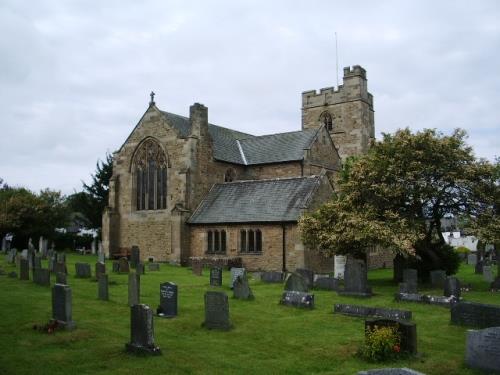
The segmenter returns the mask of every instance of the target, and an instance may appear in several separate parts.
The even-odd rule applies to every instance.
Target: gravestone
[[[112,266],[112,270],[114,273],[118,273],[120,270],[120,262],[118,261],[113,261]]]
[[[249,285],[246,273],[242,274],[244,275],[237,276],[237,277],[233,284],[233,298],[238,299],[247,300],[251,300],[255,299]]]
[[[95,265],[95,276],[96,280],[99,280],[99,276],[102,274],[106,274],[106,267],[105,263],[97,262]]]
[[[466,347],[465,361],[469,367],[500,373],[500,327],[493,327],[480,330],[467,330]]]
[[[108,277],[109,276],[104,273],[99,273],[98,280],[98,299],[106,301],[109,300],[109,288]]]
[[[202,262],[201,261],[193,260],[191,265],[193,274],[198,276],[202,276],[203,266]]]
[[[126,257],[123,257],[119,259],[119,272],[122,273],[129,273],[130,269],[129,263]]]
[[[417,270],[415,269],[404,269],[403,272],[403,281],[406,285],[406,292],[404,293],[417,293],[418,277]]]
[[[94,238],[91,244],[91,254],[96,254],[96,241],[98,241]]]
[[[472,265],[476,265],[477,261],[477,255],[473,253],[469,253],[467,256],[467,264]]]
[[[245,268],[242,268],[232,267],[230,271],[231,272],[230,287],[232,290],[235,281],[238,276],[241,276],[246,274],[246,272]]]
[[[57,273],[56,274],[56,283],[59,284],[67,284],[67,274],[65,273],[59,272]]]
[[[444,288],[444,284],[446,277],[446,272],[443,270],[432,270],[434,271],[430,271],[430,275],[431,283],[434,288]]]
[[[268,272],[263,272],[261,275],[261,281],[262,281],[266,283],[282,283],[283,281],[283,274],[282,272],[274,271],[266,271]]]
[[[2,245],[1,249],[4,254],[7,250],[7,239],[5,235],[2,239]]]
[[[344,290],[337,292],[341,295],[353,296],[360,297],[372,297],[371,289],[368,285],[367,278],[367,271],[365,262],[362,260],[353,258],[352,256],[348,256],[344,275]]]
[[[307,293],[309,290],[307,282],[300,274],[296,273],[290,273],[287,277],[285,283],[284,290],[287,291],[295,291]]]
[[[63,252],[57,252],[56,255],[57,259],[55,260],[60,263],[65,263],[66,261],[66,254]]]
[[[130,267],[133,269],[135,269],[140,261],[140,251],[138,246],[132,246],[131,250],[130,263]]]
[[[160,271],[160,267],[159,263],[150,263],[152,262],[148,263],[148,271]]]
[[[98,262],[101,263],[105,263],[105,255],[103,251],[98,251]]]
[[[204,296],[205,315],[205,319],[201,326],[208,329],[229,330],[232,328],[229,318],[229,306],[228,299],[227,295],[223,292],[215,291],[207,291]]]
[[[131,341],[125,345],[127,352],[143,355],[161,355],[161,351],[159,347],[154,344],[154,336],[153,313],[149,306],[142,304],[131,306]]]
[[[34,258],[33,262],[33,266],[34,270],[36,268],[42,268],[42,257],[37,255]]]
[[[409,293],[396,293],[395,300],[399,302],[402,301],[411,302],[415,302],[428,304],[437,305],[445,307],[450,307],[456,303],[457,303],[458,299],[454,296],[447,297],[443,296],[438,296],[424,295],[416,293],[413,294]]]
[[[382,368],[380,369],[374,369],[362,371],[358,371],[357,375],[426,375],[424,374],[408,368]]]
[[[315,290],[316,289],[323,290],[327,290],[338,291],[340,286],[340,280],[332,277],[318,277],[314,283]]]
[[[489,283],[493,282],[494,279],[491,266],[484,266],[483,269],[483,280]]]
[[[472,302],[460,302],[451,307],[451,323],[458,325],[475,327],[480,328],[485,328],[497,326],[500,326],[500,305],[495,305]]]
[[[346,256],[342,255],[335,255],[334,258],[334,277],[338,279],[343,279],[344,277],[345,268],[346,262]]]
[[[27,259],[20,258],[20,280],[29,280],[29,264]]]
[[[42,258],[45,259],[47,258],[48,250],[48,239],[44,239],[42,243],[41,254]]]
[[[177,316],[178,296],[178,288],[176,284],[171,282],[167,282],[160,284],[160,304],[157,310],[157,315],[161,317],[170,318]]]
[[[72,292],[70,287],[66,285],[60,284],[55,284],[52,289],[52,318],[60,325],[64,326],[65,329],[70,330],[76,327],[75,323],[72,319]]]
[[[394,257],[393,262],[393,281],[398,282],[402,282],[403,280],[403,270],[406,268],[407,262],[406,258],[399,254],[398,254]]]
[[[136,273],[140,275],[145,275],[145,264],[141,262],[138,262],[136,265]]]
[[[460,298],[461,294],[461,288],[459,280],[456,277],[450,276],[445,279],[444,291],[443,295],[447,297],[454,296],[458,299]]]
[[[210,285],[213,286],[222,286],[222,269],[219,267],[212,267],[210,270]]]
[[[53,264],[53,271],[51,272],[58,273],[63,273],[67,274],[67,268],[65,263],[63,262],[57,262]]]
[[[307,283],[307,285],[308,289],[312,288],[314,284],[314,272],[308,269],[302,268],[297,268],[295,272],[303,277]]]
[[[396,327],[401,339],[400,345],[401,351],[410,353],[411,354],[417,354],[417,341],[416,324],[414,323],[401,320],[391,319],[366,319],[365,322],[365,333],[373,330],[375,326],[380,327]]]
[[[50,272],[53,272],[54,270],[55,258],[53,256],[49,256],[48,259],[48,268]]]
[[[128,302],[129,306],[138,305],[140,302],[140,275],[139,275],[135,273],[129,273],[128,278]]]
[[[48,269],[40,268],[34,268],[33,271],[33,279],[34,283],[35,283],[42,286],[50,286],[50,273]]]
[[[75,263],[76,277],[79,278],[90,278],[91,276],[91,269],[90,264],[86,263]]]
[[[365,306],[346,304],[335,304],[333,312],[338,313],[345,315],[357,317],[373,317],[389,319],[404,320],[412,320],[412,311],[394,309],[382,308],[377,307]]]
[[[17,249],[13,248],[9,251],[7,258],[7,263],[12,264],[16,261],[15,260],[17,253]]]
[[[284,291],[280,300],[280,304],[290,306],[302,308],[313,309],[314,307],[314,294],[311,294],[303,292],[295,291]]]
[[[475,265],[475,274],[482,274],[483,272],[484,261],[479,259]]]

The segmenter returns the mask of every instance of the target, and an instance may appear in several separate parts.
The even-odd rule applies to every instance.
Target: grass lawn
[[[343,297],[329,291],[314,291],[316,307],[312,312],[278,305],[283,285],[267,284],[250,279],[250,283],[255,297],[254,302],[229,299],[231,320],[235,328],[229,332],[209,331],[200,327],[204,319],[203,295],[209,288],[209,272],[205,269],[203,277],[193,276],[190,269],[162,264],[159,272],[147,272],[141,279],[141,301],[156,309],[159,303],[159,284],[166,281],[176,282],[179,289],[179,316],[173,319],[154,318],[155,340],[164,355],[157,357],[135,357],[125,352],[124,345],[130,338],[130,309],[127,305],[127,276],[111,273],[112,263],[107,261],[110,284],[110,302],[97,301],[97,283],[88,279],[76,279],[74,262],[89,262],[94,273],[95,256],[69,255],[67,259],[69,284],[73,294],[73,316],[78,328],[71,332],[57,332],[51,335],[33,331],[33,324],[46,324],[51,316],[51,288],[36,285],[32,282],[0,276],[0,374],[159,374],[196,373],[301,374],[317,373],[330,374],[355,374],[359,370],[384,367],[408,367],[429,374],[480,374],[465,367],[464,359],[466,327],[450,326],[450,311],[443,307],[393,301],[397,286],[391,282],[392,270],[376,270],[369,273],[370,283],[376,295],[368,300]],[[333,303],[351,303],[411,310],[417,326],[419,357],[382,364],[364,362],[355,355],[364,337],[364,319],[332,314]],[[464,294],[465,300],[500,304],[500,294],[489,293],[481,275],[474,275],[473,266],[462,265],[458,275],[461,281],[472,284],[473,290]],[[232,298],[232,293],[228,287],[229,271],[223,274],[223,290]],[[7,265],[2,255],[0,265],[7,273],[15,269],[14,265]],[[423,293],[441,295],[443,291],[420,288]]]

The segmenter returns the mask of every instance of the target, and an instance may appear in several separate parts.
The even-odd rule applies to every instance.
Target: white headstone
[[[334,274],[335,278],[342,279],[344,278],[344,274],[346,262],[346,256],[338,255],[337,254],[334,258]]]

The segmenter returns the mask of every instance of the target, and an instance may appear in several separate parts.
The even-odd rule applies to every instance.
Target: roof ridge
[[[227,182],[223,182],[215,183],[218,185],[225,185],[242,183],[261,182],[283,181],[291,180],[308,179],[317,179],[321,177],[318,175],[310,175],[308,176],[301,176],[287,177],[283,177],[264,179],[239,180],[235,181]]]
[[[252,138],[246,139],[242,139],[242,141],[251,139],[254,140],[261,139],[265,137],[269,137],[276,136],[285,135],[295,133],[300,133],[313,132],[317,129],[303,129],[301,130],[292,131],[286,132],[276,133],[261,135],[255,136]]]

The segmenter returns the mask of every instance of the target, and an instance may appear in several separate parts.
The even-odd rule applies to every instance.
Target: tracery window
[[[135,156],[133,165],[135,176],[135,181],[136,187],[135,191],[136,197],[136,210],[153,210],[166,209],[167,195],[167,159],[160,145],[154,139],[148,139],[139,146]]]
[[[240,252],[249,253],[262,253],[262,233],[260,229],[241,229],[240,232]]]
[[[208,230],[207,237],[207,253],[210,254],[222,253],[226,253],[226,234],[225,230]]]
[[[319,120],[320,124],[324,125],[328,131],[334,130],[333,129],[333,122],[331,114],[327,111],[324,111],[320,116]]]

